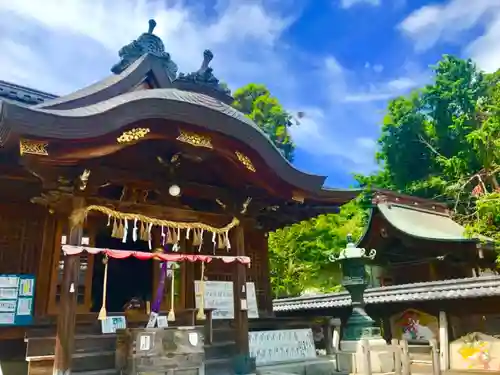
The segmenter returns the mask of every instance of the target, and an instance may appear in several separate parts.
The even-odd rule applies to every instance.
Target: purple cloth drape
[[[161,304],[164,294],[164,290],[167,273],[167,263],[169,262],[164,261],[166,262],[162,262],[160,273],[160,276],[158,285],[154,302],[152,305],[152,312],[157,313],[157,314],[160,312]],[[164,252],[165,254],[167,249],[165,245]]]

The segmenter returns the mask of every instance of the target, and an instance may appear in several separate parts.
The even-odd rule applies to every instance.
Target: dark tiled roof
[[[0,80],[0,99],[4,99],[25,104],[34,105],[42,103],[47,100],[51,100],[57,98],[57,96],[52,94],[26,87]]]
[[[27,107],[14,103],[0,103],[0,144],[6,144],[10,134],[20,134],[27,136],[63,140],[89,139],[105,135],[138,121],[150,119],[164,119],[181,123],[188,123],[212,131],[227,135],[246,144],[255,151],[282,180],[319,198],[337,204],[342,204],[356,197],[361,191],[356,189],[322,189],[326,176],[313,175],[298,170],[286,159],[257,125],[247,117],[232,107],[212,97],[200,93],[184,91],[170,88],[135,91],[126,93],[95,104],[66,110],[49,109],[36,106]]]
[[[417,283],[373,288],[366,289],[364,299],[367,304],[387,303],[417,301],[461,299],[494,296],[500,295],[500,275],[495,276],[484,276],[471,278]],[[351,298],[347,292],[340,292],[313,296],[279,299],[273,301],[273,311],[278,312],[308,310],[327,308],[335,308],[351,306]]]
[[[131,91],[146,78],[152,76],[160,88],[170,88],[172,84],[163,67],[159,59],[149,54],[145,54],[134,62],[129,67],[119,74],[109,76],[89,86],[83,88],[71,93],[46,102],[35,107],[38,108],[61,110],[66,110],[84,107],[102,102],[113,98]]]

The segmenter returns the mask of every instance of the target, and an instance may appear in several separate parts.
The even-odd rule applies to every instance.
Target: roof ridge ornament
[[[154,28],[155,28],[157,24],[155,20],[154,19],[150,19],[148,22],[149,27],[148,30],[148,34],[153,34]]]
[[[138,39],[133,41],[119,50],[120,61],[111,68],[111,71],[116,74],[120,74],[131,65],[145,54],[150,54],[160,59],[169,77],[172,81],[176,79],[178,68],[171,58],[170,53],[166,52],[164,44],[161,38],[153,34],[153,32],[157,24],[154,19],[150,19],[148,23],[148,31],[140,35]]]
[[[213,74],[213,68],[209,66],[210,62],[213,60],[214,56],[213,52],[207,48],[203,54],[203,60],[200,68],[196,71],[188,74],[180,73],[177,79],[177,81],[189,83],[208,87],[217,91],[225,95],[230,96],[231,92],[225,83],[220,82]]]

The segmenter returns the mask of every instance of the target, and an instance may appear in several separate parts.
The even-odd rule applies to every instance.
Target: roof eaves
[[[0,97],[4,98],[7,100],[15,102],[20,102],[26,104],[34,105],[42,103],[47,100],[51,100],[58,97],[57,96],[49,93],[22,86],[12,83],[0,80]]]
[[[369,304],[398,302],[419,301],[447,299],[474,298],[500,295],[500,276],[496,275],[462,279],[417,283],[367,289],[365,296],[365,303]],[[277,312],[284,311],[289,311],[306,310],[324,308],[337,308],[346,307],[351,305],[351,300],[346,292],[318,296],[290,298],[273,301],[273,310]]]

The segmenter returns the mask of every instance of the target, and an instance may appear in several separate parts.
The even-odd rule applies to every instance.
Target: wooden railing
[[[392,374],[397,375],[410,375],[413,373],[417,374],[441,375],[438,346],[435,339],[431,340],[429,345],[409,345],[406,340],[401,340],[393,339],[389,345],[370,345],[368,340],[362,341],[360,350],[356,353],[344,352],[340,351],[334,354],[336,357],[337,371],[339,371],[339,357],[344,356],[350,356],[352,372],[364,375],[372,375],[372,355],[376,353],[392,353],[394,361],[393,371],[383,373],[386,375]],[[429,360],[415,359],[415,353],[425,353],[429,354]],[[354,357],[361,355],[362,360],[358,361],[361,357]],[[361,362],[360,369],[357,365]]]

